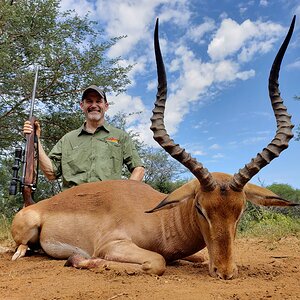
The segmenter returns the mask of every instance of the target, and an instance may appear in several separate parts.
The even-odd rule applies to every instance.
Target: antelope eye
[[[196,201],[195,207],[198,213],[205,218],[205,216],[202,211],[200,206]]]

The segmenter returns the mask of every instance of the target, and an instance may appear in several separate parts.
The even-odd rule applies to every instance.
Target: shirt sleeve
[[[54,174],[55,174],[56,178],[60,177],[62,174],[61,160],[62,158],[62,139],[60,139],[50,152],[49,155],[52,165]]]
[[[132,172],[134,168],[139,167],[144,167],[144,166],[133,142],[129,135],[126,132],[124,140],[123,157],[123,161],[124,163],[127,167],[130,172]]]

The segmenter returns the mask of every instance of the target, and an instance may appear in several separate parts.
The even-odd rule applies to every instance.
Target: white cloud
[[[237,79],[240,79],[245,80],[255,75],[255,71],[253,70],[239,72],[239,70],[240,66],[236,63],[232,61],[227,60],[223,60],[218,62],[214,64],[212,64],[214,71],[215,76],[214,76],[216,81],[219,82],[224,82],[229,81],[227,82],[233,81]]]
[[[242,141],[242,144],[247,145],[257,144],[259,142],[264,141],[267,139],[264,137],[251,137],[253,138],[249,138]]]
[[[202,128],[206,126],[207,122],[206,120],[202,120],[202,121],[197,122],[197,124],[193,125],[193,128],[198,129]]]
[[[262,22],[260,21],[254,22],[247,20],[240,24],[230,18],[223,20],[213,39],[208,47],[208,53],[212,60],[222,60],[230,56],[237,54],[240,61],[248,61],[257,53],[266,53],[271,49],[274,43],[283,33],[284,29],[281,25],[270,22]]]
[[[202,62],[202,60],[197,58],[193,52],[185,46],[180,44],[175,47],[175,57],[171,64],[173,66],[173,61],[176,60],[176,68],[173,67],[171,70],[180,70],[180,76],[173,82],[169,83],[170,91],[166,107],[166,127],[171,135],[172,134],[176,133],[178,127],[188,112],[191,103],[201,101],[201,95],[205,93],[212,86],[216,83],[223,82],[231,82],[237,79],[246,80],[255,74],[254,70],[244,71],[240,71],[240,65],[233,61],[228,60],[212,62]]]
[[[166,1],[164,2],[169,2],[168,5],[164,6],[160,12],[158,16],[160,20],[161,23],[171,21],[175,24],[179,26],[186,26],[189,20],[191,13],[186,6],[186,1],[182,1],[178,0],[173,2],[171,1]]]
[[[113,104],[111,105],[110,105],[108,110],[107,112],[108,116],[112,116],[120,112],[128,114],[132,113],[139,112],[145,113],[147,111],[140,97],[132,97],[128,95],[124,94],[123,94],[115,96],[113,95],[108,95],[108,101]],[[127,122],[129,126],[130,125],[136,121],[141,119],[141,115],[133,114],[127,118]]]
[[[243,13],[247,12],[248,8],[244,7],[240,7],[239,10],[240,14],[245,14]]]
[[[153,91],[157,89],[157,80],[152,80],[148,82],[147,85],[147,90],[149,91]]]
[[[217,150],[221,148],[222,147],[218,144],[214,144],[210,146],[209,149],[213,150]]]
[[[192,155],[203,156],[207,154],[201,150],[194,150],[196,151],[192,151],[191,153]]]
[[[288,64],[286,68],[289,69],[300,69],[300,58],[298,58],[298,59],[293,62],[294,63]]]
[[[93,3],[89,1],[85,0],[61,0],[60,5],[60,7],[61,11],[72,10],[73,10],[81,17],[86,15],[87,14],[94,18],[95,16],[95,7]]]
[[[203,150],[203,146],[201,144],[197,143],[190,143],[182,145],[182,148],[186,149],[186,152],[190,153],[193,156],[205,156],[208,154]]]
[[[136,78],[139,74],[143,74],[147,69],[148,59],[146,56],[142,55],[136,58],[129,58],[128,60],[124,60],[124,66],[132,65],[133,66],[131,70],[128,73],[128,77],[131,82],[131,86],[135,86],[136,84]]]
[[[112,57],[128,55],[133,48],[137,46],[138,43],[149,40],[152,40],[152,31],[149,31],[149,26],[154,27],[154,21],[156,17],[160,17],[160,23],[164,22],[171,21],[178,25],[179,24],[183,25],[186,24],[189,18],[189,12],[185,6],[185,1],[177,0],[173,1],[167,0],[154,0],[150,1],[146,0],[120,0],[102,1],[98,0],[96,3],[98,16],[101,21],[106,23],[105,29],[108,36],[113,37],[122,35],[126,35],[127,38],[121,40],[109,50],[109,56]],[[159,5],[161,7],[158,16],[156,10]]]
[[[204,23],[200,24],[201,25],[192,26],[188,29],[187,36],[195,42],[200,43],[203,41],[203,37],[205,34],[210,32],[215,29],[216,25],[214,20],[209,18],[205,18]]]
[[[151,121],[150,123],[150,118],[152,115],[152,111],[146,108],[140,97],[133,97],[126,94],[116,95],[108,95],[108,99],[110,103],[114,103],[108,108],[107,115],[111,117],[120,112],[128,115],[126,119],[127,129],[128,131],[132,131],[139,134],[140,140],[150,146],[159,147],[159,145],[154,141],[152,132],[150,129]]]
[[[217,154],[212,156],[213,160],[214,159],[224,158],[224,155],[220,153]]]
[[[260,0],[260,1],[259,5],[265,7],[269,6],[268,5],[268,1],[266,0]]]
[[[259,135],[270,136],[268,135],[272,134],[272,132],[265,130],[263,131],[258,131],[257,134]]]
[[[150,129],[150,124],[151,126],[150,119],[151,113],[149,112],[145,112],[143,115],[143,122],[140,123],[134,126],[128,128],[128,130],[132,130],[137,133],[139,134],[139,136],[140,140],[147,144],[147,145],[155,147],[160,147],[157,142],[153,139],[153,133]]]
[[[223,59],[239,50],[247,37],[254,29],[249,20],[246,21],[242,24],[247,24],[243,27],[249,27],[247,31],[242,30],[242,28],[238,23],[231,19],[224,19],[221,24],[220,28],[216,32],[215,36],[211,42],[208,47],[208,53],[213,60]]]
[[[228,16],[227,12],[222,12],[219,17],[221,20],[224,19],[228,18]]]

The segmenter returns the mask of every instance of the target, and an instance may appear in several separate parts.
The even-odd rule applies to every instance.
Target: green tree
[[[172,158],[162,149],[158,149],[151,147],[145,147],[142,155],[144,163],[146,169],[144,181],[150,185],[154,188],[164,193],[170,193],[178,187],[185,183],[188,180],[179,180],[180,176],[188,171],[178,162]]]
[[[290,200],[297,203],[300,203],[300,191],[299,189],[295,189],[291,186],[287,184],[282,184],[274,183],[271,185],[266,187],[270,190],[283,198],[287,200]]]
[[[87,17],[81,18],[69,11],[65,12],[59,12],[59,1],[53,0],[27,0],[25,1],[0,1],[0,95],[1,99],[0,116],[0,129],[1,133],[0,148],[2,150],[21,140],[20,129],[24,121],[28,116],[34,76],[33,68],[37,63],[40,67],[35,109],[35,114],[41,119],[46,120],[61,130],[59,137],[67,129],[63,114],[72,115],[78,108],[79,97],[82,89],[92,83],[102,86],[108,91],[122,92],[129,81],[127,75],[129,67],[121,67],[118,59],[107,59],[105,53],[120,37],[105,41],[95,22],[88,21]]]

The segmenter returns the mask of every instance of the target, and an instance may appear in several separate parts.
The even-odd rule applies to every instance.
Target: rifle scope
[[[17,188],[18,184],[20,181],[20,179],[18,175],[18,172],[20,168],[20,164],[22,161],[22,157],[23,151],[22,147],[19,147],[15,148],[15,157],[14,164],[12,168],[13,172],[13,177],[10,184],[9,191],[9,195],[16,195],[17,193]]]

